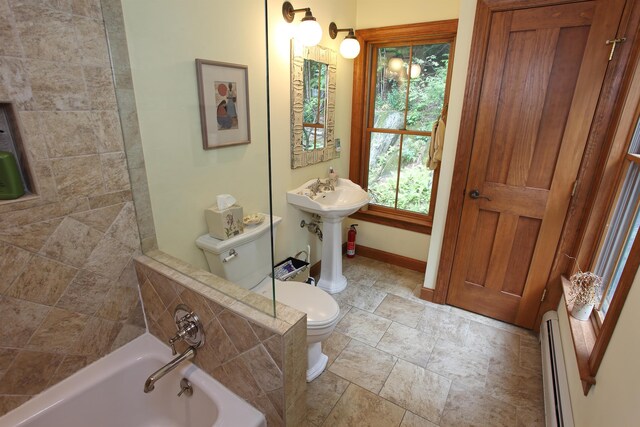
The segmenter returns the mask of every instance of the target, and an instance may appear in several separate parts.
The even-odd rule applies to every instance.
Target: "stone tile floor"
[[[535,334],[527,330],[453,307],[429,303],[416,297],[423,282],[423,274],[360,256],[352,259],[343,258],[343,270],[350,283],[344,291],[334,296],[341,307],[341,318],[334,332],[323,345],[323,350],[330,358],[325,372],[307,387],[307,421],[310,426],[385,426],[544,426],[540,346]]]

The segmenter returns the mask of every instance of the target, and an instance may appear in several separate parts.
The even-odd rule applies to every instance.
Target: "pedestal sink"
[[[369,202],[368,194],[358,185],[347,179],[340,178],[333,187],[327,180],[314,179],[293,190],[287,192],[287,202],[303,211],[319,215],[323,221],[323,235],[321,273],[318,286],[330,293],[336,293],[344,290],[348,281],[342,273],[342,221],[349,215],[355,212]]]

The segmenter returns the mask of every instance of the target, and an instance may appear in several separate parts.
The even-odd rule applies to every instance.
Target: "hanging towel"
[[[433,123],[431,143],[429,149],[429,154],[427,164],[428,169],[435,170],[438,166],[442,159],[442,154],[446,125],[441,115],[441,117]]]

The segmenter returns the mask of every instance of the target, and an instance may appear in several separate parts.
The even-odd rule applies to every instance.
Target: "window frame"
[[[640,119],[640,81],[636,81],[640,75],[640,48],[634,54],[635,64],[620,104],[617,108],[617,117],[612,124],[610,133],[611,143],[607,157],[601,170],[600,181],[592,199],[591,212],[582,233],[582,240],[577,249],[576,264],[572,271],[576,271],[579,266],[588,270],[594,269],[605,239],[609,223],[616,207],[622,185],[626,177],[626,172],[630,163],[637,163],[637,156],[629,156],[628,152],[635,131]],[[603,359],[630,290],[640,266],[640,235],[637,235],[632,244],[629,255],[625,263],[607,312],[604,317],[597,310],[593,311],[588,321],[579,321],[570,315],[572,304],[566,302],[570,285],[568,277],[562,276],[562,282],[569,323],[584,394],[586,396],[592,386],[596,384],[596,376]],[[584,237],[592,234],[597,236],[595,247]]]
[[[349,178],[366,189],[369,161],[369,145],[367,136],[371,131],[368,127],[372,99],[370,90],[374,76],[371,66],[377,59],[372,57],[376,46],[394,44],[423,42],[428,43],[451,43],[443,110],[448,105],[451,76],[453,67],[458,19],[406,25],[357,30],[355,34],[362,48],[361,53],[354,62],[354,71],[352,101],[352,121]],[[356,212],[351,217],[376,223],[430,235],[439,179],[439,166],[434,172],[432,184],[430,206],[428,215],[371,204],[364,210]]]

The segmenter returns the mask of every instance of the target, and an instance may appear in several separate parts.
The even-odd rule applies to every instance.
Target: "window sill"
[[[369,209],[367,210],[360,210],[350,216],[350,218],[358,219],[387,226],[430,235],[432,228],[432,223],[430,220],[426,220],[413,217],[405,216],[395,213],[388,213]]]
[[[582,383],[584,395],[587,395],[591,387],[596,384],[595,376],[592,374],[590,366],[590,358],[596,342],[597,334],[597,330],[595,324],[594,314],[592,314],[589,320],[583,321],[578,320],[571,316],[571,310],[574,305],[567,302],[569,293],[570,281],[563,275],[561,279],[569,323],[577,361],[580,378]]]

